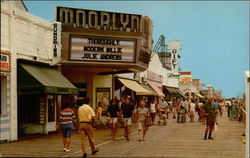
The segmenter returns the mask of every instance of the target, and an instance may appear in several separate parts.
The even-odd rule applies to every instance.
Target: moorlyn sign
[[[57,7],[56,10],[56,21],[61,22],[63,27],[73,27],[89,29],[107,30],[114,31],[136,32],[140,32],[142,31],[141,26],[141,22],[142,16],[140,15],[133,14],[119,13],[102,11],[98,11],[82,9],[71,8],[61,7]]]

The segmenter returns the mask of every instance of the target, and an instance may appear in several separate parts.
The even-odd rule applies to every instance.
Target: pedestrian
[[[130,131],[131,133],[130,129],[131,131],[132,118],[134,115],[134,109],[131,103],[130,102],[129,98],[127,95],[124,100],[124,104],[123,102],[121,106],[121,112],[120,110],[122,117],[123,115],[123,120],[125,132],[124,135],[127,139],[127,141],[130,141]]]
[[[165,114],[167,114],[167,110],[169,106],[169,105],[163,98],[162,101],[159,105],[159,111],[158,109],[159,113],[159,118],[158,125],[159,125],[161,120],[165,121],[163,122],[165,126],[166,124],[167,115]]]
[[[195,102],[194,104],[195,100],[191,100],[191,103],[189,105],[189,111],[188,109],[190,117],[190,122],[194,122],[195,110]]]
[[[97,119],[96,120],[96,124],[100,124],[99,123],[105,126],[106,128],[106,126],[102,119],[103,104],[103,102],[101,101],[98,102],[98,108],[97,106],[96,113]]]
[[[199,109],[200,113],[200,119],[203,124],[205,124],[205,115],[206,113],[204,107],[205,101],[202,101],[202,103]]]
[[[201,115],[201,108],[203,105],[203,101],[199,100],[198,104],[197,105],[197,110],[199,118],[198,117],[198,122],[202,122]]]
[[[221,116],[222,116],[225,109],[225,104],[224,100],[220,98],[218,101],[219,105],[221,109],[220,117]]]
[[[204,109],[206,113],[205,115],[206,117],[206,127],[204,139],[205,141],[207,138],[207,134],[209,130],[209,134],[208,139],[214,139],[211,137],[215,124],[215,107],[213,103],[213,98],[209,98],[207,102],[206,104],[205,102]]]
[[[230,117],[230,113],[232,109],[232,103],[230,99],[227,99],[226,104],[226,105],[228,108],[228,117]]]
[[[96,154],[99,150],[95,147],[94,139],[93,128],[95,124],[95,115],[94,111],[90,105],[89,104],[90,101],[88,97],[86,97],[83,102],[82,106],[79,107],[78,111],[79,125],[79,129],[81,136],[81,141],[83,157],[87,157],[86,146],[86,139],[88,136],[89,142],[91,147],[92,155]]]
[[[184,99],[180,102],[180,107],[181,121],[182,123],[186,123],[186,117],[188,109],[188,102],[186,98],[182,98]]]
[[[136,118],[138,118],[137,123],[138,123],[138,127],[139,141],[145,140],[145,136],[148,129],[148,126],[146,124],[146,117],[149,117],[150,116],[148,108],[145,107],[145,102],[144,100],[140,100],[139,103],[139,108],[137,108],[136,113]]]
[[[215,107],[215,122],[217,126],[218,124],[218,120],[219,112],[221,115],[221,109],[220,104],[219,104],[217,99],[215,98],[213,102],[213,103]]]
[[[182,112],[181,108],[182,110],[181,104],[183,100],[183,98],[180,98],[177,103],[177,123],[180,123],[181,121],[182,113],[180,112]]]
[[[175,98],[173,98],[173,108],[172,106],[173,119],[176,119],[177,110],[178,100]]]
[[[110,116],[111,130],[111,135],[113,140],[116,140],[117,139],[116,135],[117,131],[117,128],[118,118],[120,110],[118,104],[118,102],[114,99],[113,98],[110,102],[110,104],[107,110],[107,114],[109,118]]]
[[[149,110],[150,112],[150,116],[152,120],[152,125],[154,125],[156,112],[157,112],[157,104],[156,99],[152,99],[152,100],[149,105],[150,106]]]
[[[172,100],[169,100],[166,105],[167,105],[166,109],[167,119],[169,119],[169,113],[171,112],[172,106]]]
[[[69,146],[71,141],[71,136],[73,128],[73,123],[76,123],[76,119],[74,110],[73,110],[69,107],[73,106],[68,102],[65,102],[61,111],[60,112],[60,121],[62,133],[63,139],[63,144],[64,146],[63,151],[67,152],[71,151],[69,150]]]

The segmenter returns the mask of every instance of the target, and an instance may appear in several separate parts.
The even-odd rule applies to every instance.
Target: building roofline
[[[28,12],[28,9],[23,1],[24,0],[21,0],[22,3],[27,12]]]

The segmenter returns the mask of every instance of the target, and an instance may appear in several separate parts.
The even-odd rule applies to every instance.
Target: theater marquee
[[[101,61],[105,61],[103,62],[110,61],[130,62],[134,62],[135,46],[135,41],[133,40],[123,40],[112,38],[113,39],[108,38],[98,37],[72,37],[71,40],[70,59],[72,60]]]
[[[76,8],[61,7],[57,6],[55,14],[55,21],[60,22],[62,26],[62,66],[72,66],[84,68],[86,67],[98,69],[104,69],[108,71],[114,71],[114,70],[126,72],[127,71],[132,71],[136,72],[141,71],[145,71],[147,68],[150,60],[152,47],[152,22],[149,17],[135,14],[121,13],[104,11],[100,11]]]

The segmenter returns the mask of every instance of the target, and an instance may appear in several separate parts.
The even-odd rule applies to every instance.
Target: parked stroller
[[[167,114],[166,109],[160,109],[159,112],[159,117],[158,124],[159,126],[162,122],[164,124],[162,125],[167,125],[167,116],[166,112]]]

